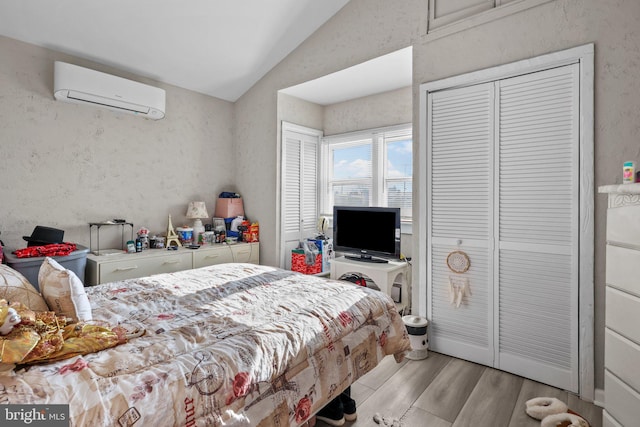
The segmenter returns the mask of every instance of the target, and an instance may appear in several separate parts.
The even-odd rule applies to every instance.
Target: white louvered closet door
[[[578,363],[579,179],[579,70],[577,64],[468,87],[428,93],[427,143],[428,163],[427,234],[428,316],[430,320],[430,340],[433,350],[491,366],[558,387],[578,392]],[[467,252],[472,264],[467,273],[456,275],[446,267],[447,254],[457,249]],[[472,294],[463,298],[459,307],[451,303],[448,282],[452,277],[456,280],[468,280]]]
[[[492,218],[494,109],[493,104],[494,84],[486,84],[430,94],[428,99],[431,115],[428,119],[429,163],[431,179],[428,198],[428,289],[429,301],[427,314],[430,319],[430,345],[436,351],[489,365],[493,365],[493,316],[491,310],[493,299],[492,274],[491,267],[493,263],[492,247],[493,223]],[[465,250],[472,260],[470,270],[463,276],[470,281],[473,297],[464,299],[462,306],[457,308],[450,303],[449,280],[460,280],[446,265],[447,254],[458,248]]]
[[[316,226],[318,211],[318,193],[317,188],[318,166],[318,136],[309,135],[285,130],[283,134],[283,148],[282,217],[284,260],[284,268],[290,269],[291,263],[289,254],[291,250],[298,246],[299,240],[313,236],[316,232]]]
[[[578,119],[579,67],[575,64],[497,82],[497,102],[499,106],[499,119],[496,182],[498,189],[496,204],[496,227],[499,231],[496,283],[498,290],[495,313],[497,348],[496,367],[568,390],[578,391],[578,370],[579,172],[579,124]]]

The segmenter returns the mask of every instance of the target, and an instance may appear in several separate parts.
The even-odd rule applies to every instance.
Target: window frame
[[[320,144],[319,208],[320,215],[328,217],[332,223],[334,201],[331,189],[336,183],[349,184],[358,184],[367,181],[371,184],[370,206],[388,206],[386,186],[388,182],[404,180],[408,178],[388,178],[387,163],[387,144],[397,142],[401,138],[413,141],[413,131],[411,122],[402,124],[322,137]],[[371,178],[354,178],[334,180],[332,176],[333,170],[333,150],[361,146],[361,145],[371,144]],[[412,234],[413,211],[410,217],[403,216],[401,220],[402,234]],[[408,177],[413,189],[413,173]],[[412,162],[414,157],[412,148]]]

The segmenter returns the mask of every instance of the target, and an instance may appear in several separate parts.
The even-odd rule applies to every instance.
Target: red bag
[[[319,274],[322,270],[322,255],[320,254],[316,255],[315,261],[314,265],[310,266],[306,264],[306,257],[303,249],[293,249],[291,255],[291,270],[305,274]]]

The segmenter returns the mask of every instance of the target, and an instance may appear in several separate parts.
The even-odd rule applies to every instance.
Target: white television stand
[[[407,278],[408,277],[409,265],[405,262],[399,261],[390,261],[387,263],[372,263],[348,259],[344,257],[338,257],[331,261],[330,279],[338,279],[345,274],[350,273],[357,273],[371,279],[379,289],[392,297],[392,287],[400,288],[400,302],[396,302],[396,306],[399,311],[410,306],[409,284]]]

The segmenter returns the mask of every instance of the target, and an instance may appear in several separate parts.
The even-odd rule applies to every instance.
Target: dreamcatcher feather
[[[456,250],[449,253],[447,257],[447,265],[450,271],[456,274],[456,276],[449,275],[449,295],[450,303],[458,308],[462,302],[462,297],[471,297],[471,292],[468,278],[459,276],[467,272],[470,267],[470,260],[467,254],[460,250]]]

